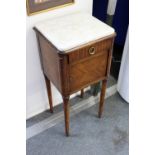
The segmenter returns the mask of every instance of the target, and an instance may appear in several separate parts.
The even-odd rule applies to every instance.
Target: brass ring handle
[[[91,47],[89,50],[89,54],[92,55],[96,54],[95,53],[95,47]]]

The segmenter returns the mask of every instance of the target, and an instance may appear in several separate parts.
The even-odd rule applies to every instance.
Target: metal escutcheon
[[[95,53],[95,47],[91,47],[89,50],[89,54],[92,55],[96,54]]]

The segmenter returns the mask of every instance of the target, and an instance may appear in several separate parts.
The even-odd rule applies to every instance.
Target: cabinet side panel
[[[61,92],[61,83],[60,79],[59,62],[59,57],[56,50],[52,45],[48,43],[46,39],[40,35],[39,34],[39,39],[38,39],[40,46],[40,54],[42,63],[43,71],[44,73],[51,82],[55,85],[57,89]]]

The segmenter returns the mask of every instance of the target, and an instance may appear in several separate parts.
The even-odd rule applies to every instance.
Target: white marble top
[[[112,28],[106,24],[100,21],[91,15],[86,13],[74,13],[74,14],[63,16],[55,19],[51,19],[44,21],[41,22],[35,25],[36,28],[59,50],[64,52],[71,49],[76,47],[101,38],[111,35],[115,32],[113,28]]]

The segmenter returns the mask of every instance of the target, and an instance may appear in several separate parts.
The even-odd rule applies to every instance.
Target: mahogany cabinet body
[[[79,46],[68,51],[60,51],[49,41],[36,29],[35,30],[37,37],[40,57],[42,68],[45,78],[50,107],[51,111],[53,112],[52,96],[51,91],[50,84],[50,80],[54,84],[61,94],[63,99],[64,104],[64,108],[65,128],[66,136],[69,136],[69,99],[70,95],[80,90],[81,90],[81,96],[83,96],[83,89],[92,84],[102,81],[102,87],[98,115],[100,118],[103,110],[104,99],[107,79],[109,74],[112,56],[113,42],[114,42],[115,34],[93,41],[81,46]]]

